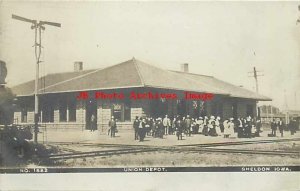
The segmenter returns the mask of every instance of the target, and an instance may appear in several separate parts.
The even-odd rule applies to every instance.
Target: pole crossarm
[[[23,17],[16,15],[12,14],[12,19],[15,19],[20,21],[32,23],[33,25],[32,29],[34,29],[36,26],[37,28],[40,27],[44,30],[45,30],[45,27],[42,26],[45,25],[53,26],[57,27],[61,27],[61,24],[59,23],[47,21],[41,21],[37,22],[37,20],[34,20]]]
[[[253,67],[253,71],[247,73],[250,74],[254,74],[250,76],[248,74],[248,77],[254,77],[256,85],[256,91],[258,94],[258,77],[260,76],[264,76],[264,74],[258,74],[258,72],[263,72],[261,71],[257,71],[255,67]]]
[[[41,24],[39,25],[45,25],[43,24],[57,27],[61,27],[61,25],[62,24],[53,22],[43,21],[38,22]]]
[[[12,18],[18,20],[31,23],[33,24],[37,24],[35,23],[38,21],[29,19],[23,17],[12,14]]]

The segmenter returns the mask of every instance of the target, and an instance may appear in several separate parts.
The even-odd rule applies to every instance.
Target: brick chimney
[[[77,62],[74,62],[74,71],[76,72],[84,70],[83,69],[83,62],[79,61],[75,61]]]
[[[188,63],[185,63],[180,65],[181,66],[181,70],[179,71],[184,72],[188,73],[189,71]]]

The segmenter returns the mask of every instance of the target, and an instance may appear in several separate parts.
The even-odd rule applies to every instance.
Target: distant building
[[[156,117],[167,114],[172,117],[178,115],[185,115],[189,114],[193,117],[208,115],[222,116],[223,118],[236,117],[256,116],[256,105],[257,101],[270,101],[271,99],[256,93],[220,80],[210,76],[188,73],[188,64],[182,64],[182,71],[171,71],[162,69],[134,59],[104,68],[92,70],[83,70],[83,66],[82,62],[75,62],[75,72],[60,73],[50,74],[40,79],[38,91],[39,95],[39,104],[40,122],[50,128],[62,128],[89,129],[92,115],[96,116],[97,126],[99,128],[107,127],[108,121],[113,115],[117,119],[119,128],[132,128],[133,119],[137,116],[144,116],[146,115]],[[17,123],[26,124],[34,122],[34,80],[13,87],[12,89],[18,98],[17,108],[14,114]],[[100,91],[103,93],[119,93],[130,94],[131,92],[142,93],[146,92],[159,93],[175,93],[180,96],[175,99],[144,99],[132,100],[127,97],[124,99],[95,99],[92,95]],[[214,94],[213,100],[204,102],[200,100],[186,100],[183,96],[185,91],[200,93],[210,93]],[[84,100],[76,98],[80,92],[87,92],[91,96]]]
[[[283,110],[282,112],[284,115],[286,119],[286,123],[289,123],[292,118],[293,120],[293,118],[297,120],[298,121],[300,121],[300,110]]]
[[[300,110],[286,110],[280,111],[279,108],[275,107],[271,105],[263,105],[259,107],[260,113],[260,117],[262,121],[263,122],[268,123],[272,121],[273,119],[280,118],[286,123],[284,124],[289,124],[291,120],[291,119],[295,119],[299,124],[300,120]]]
[[[285,115],[280,112],[279,108],[275,107],[271,105],[261,105],[263,106],[259,106],[260,116],[260,117],[263,123],[264,122],[270,122],[275,118],[285,118]]]

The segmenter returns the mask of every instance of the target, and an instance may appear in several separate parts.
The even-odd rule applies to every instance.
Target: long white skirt
[[[222,133],[220,127],[221,126],[215,126],[216,130],[216,133],[219,135],[223,134]]]
[[[230,135],[232,133],[230,128],[228,127],[224,127],[224,135]]]
[[[202,125],[199,125],[199,129],[198,132],[201,133],[203,132],[204,124],[200,124]]]

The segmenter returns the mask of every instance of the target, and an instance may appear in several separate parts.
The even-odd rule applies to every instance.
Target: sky
[[[41,57],[43,61],[40,66],[40,74],[45,75],[51,73],[73,71],[73,62],[82,60],[84,69],[101,68],[128,60],[133,57],[137,59],[164,69],[179,70],[182,63],[189,63],[189,72],[213,76],[239,86],[255,91],[255,79],[249,76],[254,67],[264,75],[258,78],[259,88],[259,93],[272,98],[273,102],[260,102],[259,104],[271,104],[282,109],[300,109],[300,24],[295,24],[300,15],[297,2],[134,2],[102,2],[98,1],[82,2],[43,1],[29,2],[16,2],[0,1],[0,59],[6,62],[8,69],[7,84],[8,88],[35,78],[34,36],[34,31],[30,29],[30,24],[11,19],[12,14],[32,19],[49,21],[61,23],[61,28],[46,26],[46,30],[42,32],[43,50]]]

